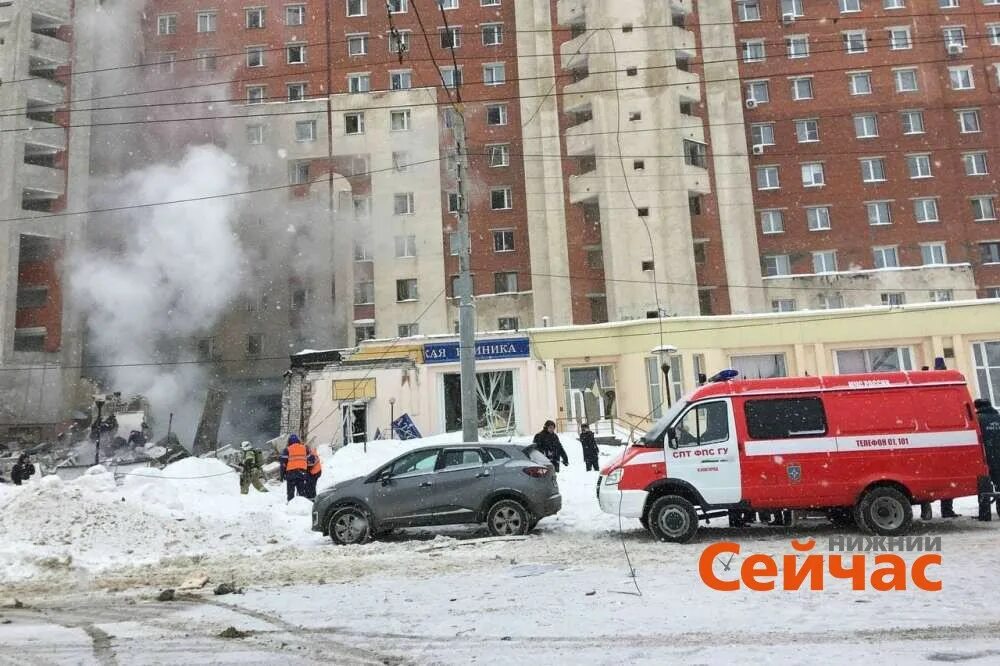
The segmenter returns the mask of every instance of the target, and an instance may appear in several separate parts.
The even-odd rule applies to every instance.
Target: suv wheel
[[[369,537],[371,533],[370,521],[366,513],[361,508],[354,506],[348,506],[334,510],[328,522],[328,531],[333,542],[338,545],[351,545],[364,543]]]
[[[689,542],[694,536],[698,528],[698,518],[693,504],[680,496],[667,495],[658,499],[652,504],[648,513],[648,519],[650,531],[659,541],[682,543]]]
[[[504,499],[494,503],[487,512],[487,528],[492,536],[524,535],[530,530],[528,513],[524,506],[516,500]]]
[[[865,530],[882,536],[896,536],[905,533],[912,521],[912,506],[908,498],[901,492],[895,488],[888,486],[878,486],[866,492],[858,503],[856,515],[860,516]]]

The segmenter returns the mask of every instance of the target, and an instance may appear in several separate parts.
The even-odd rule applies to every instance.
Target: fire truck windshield
[[[688,403],[686,396],[676,402],[654,423],[643,437],[639,441],[639,445],[654,447],[663,447],[665,436],[668,427],[686,407]]]

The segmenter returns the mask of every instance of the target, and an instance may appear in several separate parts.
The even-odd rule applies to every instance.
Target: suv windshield
[[[683,411],[688,404],[687,395],[676,402],[664,413],[662,417],[655,422],[640,440],[640,444],[647,446],[663,446],[667,426]]]

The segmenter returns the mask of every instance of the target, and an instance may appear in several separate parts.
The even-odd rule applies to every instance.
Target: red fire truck
[[[990,490],[982,442],[966,381],[960,373],[948,370],[749,380],[734,379],[735,372],[722,373],[672,405],[642,438],[601,471],[597,495],[603,511],[640,520],[660,541],[687,542],[694,537],[700,520],[731,515],[731,511],[782,510],[825,510],[834,521],[852,521],[863,530],[881,535],[900,535],[911,525],[913,503],[972,495]]]

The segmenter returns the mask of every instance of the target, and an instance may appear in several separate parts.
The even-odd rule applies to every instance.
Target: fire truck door
[[[708,504],[737,503],[741,498],[740,463],[735,424],[730,398],[697,403],[691,406],[676,422],[670,435],[670,443],[667,455],[667,477],[686,480],[699,491]]]

